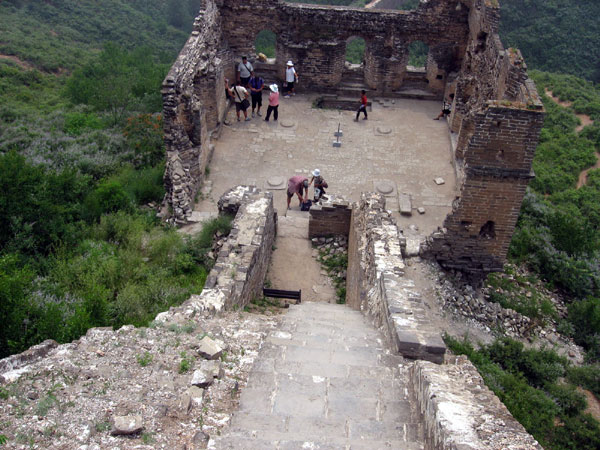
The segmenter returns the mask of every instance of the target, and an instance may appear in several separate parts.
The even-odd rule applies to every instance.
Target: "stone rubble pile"
[[[344,236],[326,237],[313,238],[311,241],[314,248],[318,251],[320,256],[323,261],[327,261],[337,255],[347,255],[348,249],[348,242],[347,237]],[[346,268],[340,267],[334,267],[332,271],[328,273],[331,278],[339,278],[345,280],[347,273]]]
[[[22,367],[15,367],[0,379],[3,396],[0,406],[1,433],[8,438],[8,448],[51,448],[86,450],[98,450],[107,448],[188,450],[206,448],[209,436],[216,436],[228,423],[237,406],[240,390],[246,384],[249,371],[265,337],[278,327],[278,318],[238,312],[212,318],[196,316],[195,321],[177,325],[153,325],[148,328],[123,327],[117,331],[107,328],[90,329],[85,336],[69,344],[44,346],[50,350],[36,361],[28,359]]]
[[[546,326],[542,326],[529,318],[511,309],[504,308],[498,303],[489,300],[489,288],[476,289],[471,285],[463,280],[460,272],[451,271],[445,272],[436,263],[431,263],[430,268],[434,276],[437,296],[443,308],[457,316],[461,316],[476,323],[487,332],[492,333],[501,329],[504,334],[512,338],[531,342],[535,341],[541,346],[545,345],[550,347],[559,346],[559,353],[565,353],[571,359],[577,362],[583,362],[584,351],[569,338],[560,335],[556,329],[556,324],[550,321]],[[564,305],[560,305],[558,311],[564,313]],[[556,304],[560,303],[555,297]]]

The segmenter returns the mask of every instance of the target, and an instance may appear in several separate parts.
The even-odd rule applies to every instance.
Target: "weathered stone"
[[[205,433],[201,431],[198,431],[194,436],[192,440],[193,448],[193,450],[199,450],[206,449],[210,440],[210,436]]]
[[[191,380],[191,384],[200,388],[206,388],[212,384],[214,380],[212,374],[204,370],[195,370]]]
[[[113,416],[113,427],[111,431],[111,435],[129,435],[138,433],[142,431],[143,427],[143,421],[142,416],[138,415],[131,416]]]
[[[399,205],[400,213],[403,215],[407,216],[411,216],[412,214],[412,204],[410,195],[406,193],[401,193],[399,199]]]

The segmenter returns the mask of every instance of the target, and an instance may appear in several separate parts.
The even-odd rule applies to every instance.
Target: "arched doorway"
[[[364,83],[365,71],[365,53],[366,43],[363,37],[357,36],[351,36],[346,41],[344,68],[342,76],[342,84],[351,85],[358,84],[362,85]]]
[[[360,65],[364,65],[365,57],[365,48],[366,44],[364,39],[360,37],[354,36],[346,39],[346,63],[347,63],[353,66]]]
[[[429,81],[427,77],[427,63],[429,51],[427,44],[422,41],[413,41],[408,46],[408,56],[405,77],[403,83],[403,87],[409,89],[418,89],[424,91],[429,91]]]

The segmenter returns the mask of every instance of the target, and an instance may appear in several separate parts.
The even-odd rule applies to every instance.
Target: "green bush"
[[[574,338],[577,343],[586,349],[588,359],[594,361],[600,361],[600,299],[596,298],[587,299],[573,302],[569,307],[569,311],[568,320],[573,324],[575,329]]]
[[[86,217],[91,221],[95,221],[105,214],[121,210],[128,211],[132,210],[132,199],[127,192],[119,182],[115,180],[107,180],[100,183],[97,188],[88,195],[84,203]]]
[[[102,121],[95,115],[90,113],[73,112],[65,114],[64,132],[72,136],[80,136],[85,129],[99,129],[103,128]]]
[[[129,198],[132,198],[136,204],[141,205],[151,202],[160,202],[164,196],[164,186],[163,182],[164,170],[164,164],[159,164],[154,167],[143,168],[136,170],[132,167],[126,167],[118,174],[113,178],[123,187]]]
[[[138,48],[131,53],[112,43],[107,43],[97,59],[92,61],[82,68],[75,71],[72,77],[68,79],[66,89],[67,95],[74,104],[86,104],[100,111],[109,112],[114,125],[125,117],[127,111],[133,110],[153,112],[159,110],[162,104],[162,99],[160,95],[160,86],[168,70],[168,66],[154,61],[148,48]]]
[[[584,398],[573,385],[556,383],[566,370],[568,379],[597,384],[597,374],[589,370],[582,371],[577,368],[572,368],[566,360],[549,350],[525,349],[521,343],[506,338],[498,340],[477,350],[466,339],[460,340],[445,336],[446,345],[456,354],[466,354],[477,368],[487,385],[503,402],[511,413],[538,441],[545,448],[554,450],[587,449],[597,448],[600,437],[600,427],[598,422],[583,412],[587,404]]]
[[[572,366],[567,369],[567,377],[568,381],[592,392],[598,397],[600,397],[600,365],[589,365],[587,366]]]

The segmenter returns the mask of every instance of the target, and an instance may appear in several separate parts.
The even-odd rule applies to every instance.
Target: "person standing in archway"
[[[247,61],[247,57],[243,55],[242,62],[238,65],[237,72],[237,79],[240,83],[242,87],[246,88],[248,87],[248,83],[250,79],[253,75],[253,68],[252,64]]]
[[[285,97],[288,98],[292,95],[295,95],[295,84],[298,80],[298,75],[291,60],[290,59],[287,63],[285,80],[287,85],[287,89]]]

